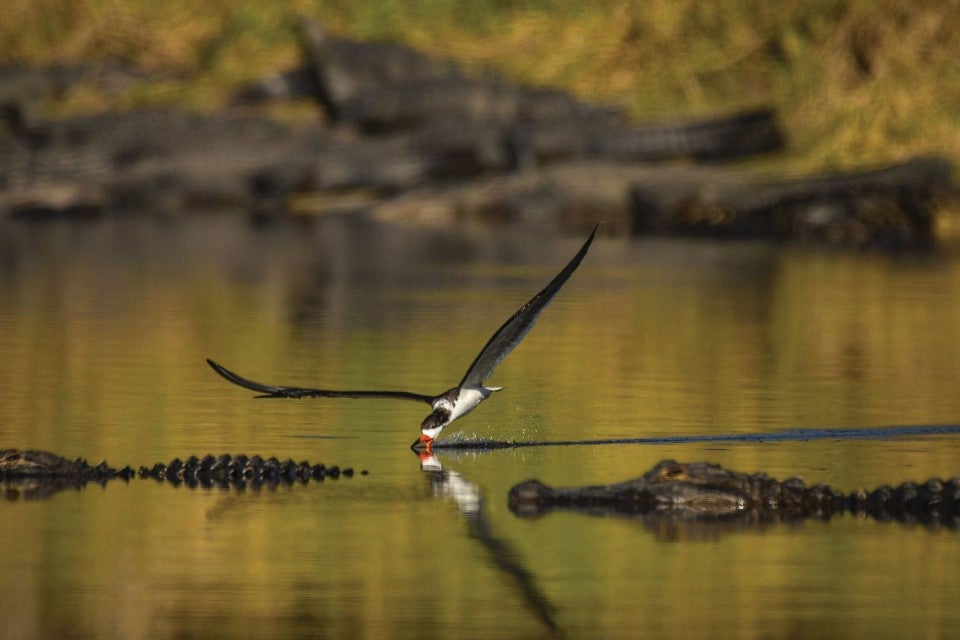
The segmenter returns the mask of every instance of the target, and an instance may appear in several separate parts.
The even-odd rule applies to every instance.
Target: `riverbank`
[[[789,135],[788,151],[773,161],[800,171],[852,169],[898,161],[917,154],[936,154],[960,162],[960,114],[951,106],[960,102],[960,65],[950,45],[960,39],[960,14],[956,2],[934,3],[915,1],[883,6],[860,0],[770,6],[750,1],[719,9],[713,4],[693,0],[665,5],[598,1],[587,6],[557,1],[528,2],[521,10],[489,2],[444,5],[431,2],[328,3],[317,9],[294,1],[268,5],[242,0],[204,7],[188,3],[114,2],[47,3],[13,0],[0,31],[0,64],[88,63],[107,59],[124,61],[160,79],[111,93],[88,85],[55,108],[62,113],[173,103],[210,109],[224,105],[238,86],[294,65],[299,57],[294,32],[297,12],[317,18],[336,34],[365,41],[378,40],[408,44],[430,55],[452,58],[472,71],[491,70],[523,84],[568,90],[585,100],[619,106],[639,120],[702,116],[765,105],[776,108]],[[307,111],[280,109],[283,118],[311,117]]]

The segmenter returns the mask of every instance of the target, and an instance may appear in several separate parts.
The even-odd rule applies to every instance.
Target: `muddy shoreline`
[[[339,213],[429,225],[456,225],[468,220],[500,225],[531,220],[579,233],[601,220],[606,232],[621,235],[675,235],[771,239],[887,249],[924,248],[934,245],[934,222],[940,204],[958,194],[947,159],[923,156],[853,172],[786,175],[737,167],[735,160],[780,152],[789,141],[771,108],[754,108],[707,118],[636,124],[614,107],[590,104],[562,92],[521,87],[491,75],[471,76],[448,61],[433,59],[401,46],[351,41],[330,36],[316,23],[303,21],[302,65],[238,90],[232,104],[212,113],[197,113],[171,105],[47,120],[41,107],[82,82],[121,87],[150,79],[122,68],[5,68],[0,74],[0,215],[23,221],[141,215],[176,216],[186,209],[239,208],[261,222]],[[294,100],[314,102],[316,119],[284,124],[269,117],[269,105]]]

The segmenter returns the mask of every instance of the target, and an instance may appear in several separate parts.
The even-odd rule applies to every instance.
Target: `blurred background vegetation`
[[[563,88],[589,100],[622,106],[638,120],[660,120],[718,113],[767,104],[779,109],[790,143],[784,159],[797,169],[834,169],[892,161],[916,154],[940,154],[960,163],[960,0],[786,0],[772,4],[763,0],[672,0],[668,1],[476,0],[290,0],[268,3],[253,0],[211,0],[200,3],[184,0],[7,0],[0,28],[0,63],[69,64],[107,60],[125,62],[160,78],[117,96],[105,97],[94,87],[72,93],[60,113],[169,102],[207,109],[223,106],[236,86],[298,64],[295,33],[297,13],[316,18],[338,36],[405,43],[428,54],[455,59],[468,69],[494,71],[523,84]]]

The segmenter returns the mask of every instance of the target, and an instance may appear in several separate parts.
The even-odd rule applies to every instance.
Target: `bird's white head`
[[[431,440],[435,439],[450,421],[450,411],[443,408],[438,408],[429,414],[422,422],[420,427],[422,434]]]

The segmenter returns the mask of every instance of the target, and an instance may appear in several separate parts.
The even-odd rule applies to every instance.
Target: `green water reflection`
[[[140,481],[61,493],[46,501],[0,503],[0,613],[7,637],[91,636],[376,637],[612,637],[942,637],[960,625],[960,538],[955,531],[847,518],[671,536],[634,520],[556,513],[537,520],[517,519],[505,505],[509,487],[532,476],[554,485],[605,483],[635,477],[663,458],[717,461],[729,468],[803,478],[847,489],[960,474],[960,436],[949,434],[882,439],[564,447],[440,455],[444,474],[472,490],[459,500],[407,450],[426,411],[413,403],[338,401],[257,401],[215,376],[203,362],[210,356],[241,373],[268,382],[438,392],[455,383],[494,329],[561,267],[583,239],[522,232],[449,232],[330,220],[309,227],[253,229],[229,217],[161,225],[145,222],[0,227],[0,447],[45,448],[66,455],[136,465],[209,452],[256,453],[369,469],[369,476],[260,491],[193,490]],[[599,239],[576,275],[490,382],[506,389],[444,432],[444,438],[551,440],[774,432],[787,428],[957,423],[960,419],[960,258],[948,250],[924,257],[851,254],[767,244]]]

